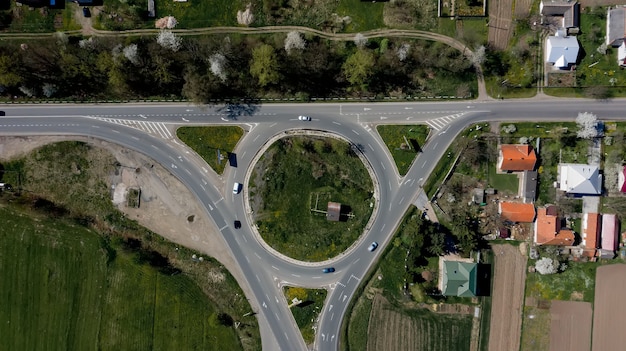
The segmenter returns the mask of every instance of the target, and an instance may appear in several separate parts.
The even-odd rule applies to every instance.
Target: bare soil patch
[[[589,351],[591,343],[591,336],[592,308],[591,304],[587,302],[565,301],[552,301],[550,312],[551,316],[550,337],[550,351]]]
[[[529,16],[532,4],[532,0],[491,0],[488,2],[489,20],[488,42],[490,46],[498,50],[503,50],[507,48],[515,28],[515,24],[512,19],[522,19]]]
[[[623,301],[624,290],[626,291],[626,264],[616,264],[597,268],[596,277],[593,324],[592,351],[621,350],[626,343],[626,333],[623,332],[623,322],[626,315],[626,305]]]
[[[526,276],[526,265],[527,259],[517,246],[502,244],[493,246],[495,264],[492,297],[492,305],[490,326],[489,351],[514,350],[519,350],[522,319],[522,304],[524,296],[524,287]]]
[[[554,73],[550,72],[548,75],[548,87],[572,87],[576,86],[576,76],[575,72]]]

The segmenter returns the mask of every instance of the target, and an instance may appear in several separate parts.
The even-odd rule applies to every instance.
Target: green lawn
[[[313,328],[320,313],[322,311],[324,302],[328,292],[324,289],[310,289],[291,287],[285,287],[284,292],[288,303],[291,304],[294,297],[297,297],[302,303],[291,307],[291,311],[303,337],[306,343],[309,344],[313,343],[315,336]]]
[[[372,213],[373,196],[373,184],[361,160],[352,150],[348,143],[335,139],[297,136],[281,139],[271,146],[255,167],[249,185],[255,218],[261,235],[268,244],[279,251],[291,257],[308,261],[321,261],[339,254],[349,247],[361,234]],[[342,215],[339,221],[327,221],[325,212],[329,201],[342,203]]]
[[[0,237],[0,280],[5,283],[0,291],[0,333],[3,337],[3,348],[10,350],[113,350],[163,350],[174,349],[187,350],[200,349],[207,350],[242,349],[233,327],[225,326],[217,322],[217,309],[197,285],[185,275],[164,274],[147,264],[138,264],[135,255],[112,247],[97,234],[67,220],[50,219],[1,206],[0,213],[4,229]]]
[[[532,273],[527,275],[526,284],[526,297],[535,297],[547,300],[571,300],[573,292],[582,293],[582,300],[593,303],[594,299],[595,279],[596,268],[601,264],[592,262],[583,263],[570,261],[566,270],[562,273],[547,275],[542,275],[538,273]],[[533,260],[531,264],[535,265]]]
[[[514,195],[518,193],[519,181],[517,175],[513,174],[497,174],[495,164],[491,164],[488,170],[488,185],[498,190],[498,192],[507,192]]]
[[[239,126],[221,126],[219,127],[182,127],[177,130],[177,137],[179,138],[203,158],[216,173],[222,174],[229,161],[229,155],[234,149],[244,132]],[[222,156],[222,159],[218,159],[218,149]]]
[[[347,32],[357,32],[375,29],[384,28],[385,26],[383,22],[383,9],[386,3],[382,2],[375,3],[369,2],[364,2],[360,0],[340,0],[336,9],[336,13],[341,17],[350,15],[351,21],[345,28]]]
[[[424,125],[378,125],[377,130],[391,154],[396,164],[398,171],[401,176],[405,175],[417,155],[425,143],[430,129]]]

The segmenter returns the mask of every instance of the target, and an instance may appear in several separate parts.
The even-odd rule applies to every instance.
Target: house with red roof
[[[618,177],[618,188],[622,193],[626,193],[626,166],[623,166],[620,170],[619,168]]]
[[[518,223],[532,223],[535,217],[535,209],[534,204],[530,203],[499,202],[499,212],[502,217],[507,220]]]
[[[583,256],[591,258],[597,256],[597,250],[599,247],[600,238],[601,220],[601,215],[597,213],[584,213],[581,226],[582,226],[582,238]]]
[[[498,160],[498,169],[503,172],[524,171],[530,171],[534,170],[537,160],[536,152],[531,145],[521,144],[502,144],[500,146]]]
[[[569,229],[563,229],[561,226],[561,220],[558,216],[558,210],[556,206],[548,206],[537,209],[537,216],[535,222],[535,235],[534,240],[537,245],[569,246],[574,244],[575,236],[573,231]]]
[[[602,217],[601,245],[599,252],[601,258],[606,258],[610,259],[614,258],[617,247],[618,242],[619,224],[618,220],[615,214],[603,214]]]

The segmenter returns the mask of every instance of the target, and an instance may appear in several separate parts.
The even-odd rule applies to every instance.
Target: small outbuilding
[[[328,202],[326,217],[328,221],[338,221],[340,220],[341,208],[341,204],[336,202]]]

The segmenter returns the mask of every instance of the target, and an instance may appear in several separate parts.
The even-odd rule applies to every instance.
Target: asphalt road
[[[0,135],[80,135],[107,140],[146,154],[167,168],[192,191],[220,230],[242,271],[248,285],[254,293],[248,297],[259,318],[264,350],[302,350],[306,348],[284,299],[280,286],[287,284],[329,288],[329,294],[318,325],[315,350],[338,350],[340,328],[348,305],[361,281],[385,247],[407,208],[422,196],[421,186],[456,135],[470,124],[489,121],[545,120],[573,120],[579,112],[593,112],[601,119],[624,119],[625,100],[614,100],[602,102],[587,100],[543,99],[476,102],[337,104],[273,104],[233,107],[229,110],[223,107],[204,107],[175,104],[72,105],[23,105],[2,107],[7,116],[0,117]],[[233,182],[242,182],[256,152],[275,135],[288,130],[301,128],[332,132],[349,140],[359,146],[377,179],[378,191],[378,211],[369,229],[349,251],[330,261],[313,264],[287,260],[266,249],[253,234],[243,195],[232,193]],[[175,126],[204,124],[238,124],[247,131],[237,148],[238,168],[227,168],[223,177],[219,177],[188,153],[171,137]],[[425,123],[431,127],[431,136],[406,176],[400,177],[389,153],[374,129],[376,124],[408,124]],[[337,269],[334,273],[324,275],[320,269],[331,265]],[[366,249],[373,240],[381,245],[375,252]],[[313,120],[307,123],[296,119],[301,114],[311,116]],[[245,225],[236,231],[232,223],[237,218]]]

